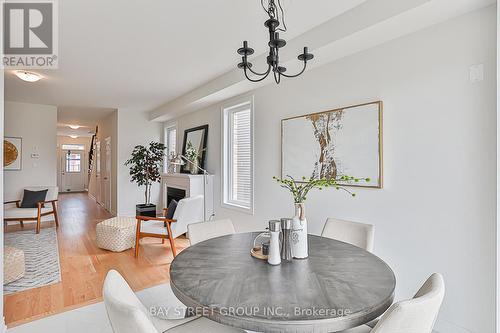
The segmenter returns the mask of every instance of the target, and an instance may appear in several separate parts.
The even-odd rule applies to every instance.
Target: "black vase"
[[[136,216],[143,216],[152,217],[156,217],[156,205],[154,204],[137,204],[136,207]]]

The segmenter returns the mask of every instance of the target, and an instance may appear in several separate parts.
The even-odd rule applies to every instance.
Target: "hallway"
[[[62,281],[59,283],[4,296],[5,321],[9,328],[53,314],[77,308],[81,306],[101,301],[102,284],[108,269],[116,269],[121,273],[135,291],[167,282],[172,255],[168,242],[162,245],[160,240],[147,238],[141,241],[150,245],[141,247],[139,260],[134,258],[133,249],[118,253],[111,252],[100,249],[96,246],[95,235],[96,224],[105,219],[112,216],[85,193],[59,194],[59,206],[60,226],[57,231]],[[176,240],[176,246],[178,253],[190,243],[182,237]],[[20,225],[10,225],[5,228],[5,232],[13,232],[21,229]],[[33,230],[34,237],[34,223],[25,223],[24,230]],[[42,223],[42,228],[47,228],[55,226],[53,222]]]

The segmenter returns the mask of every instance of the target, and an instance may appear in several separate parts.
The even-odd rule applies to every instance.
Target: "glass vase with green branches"
[[[295,214],[292,220],[292,251],[294,258],[303,259],[308,257],[308,233],[307,220],[305,214],[305,203],[309,191],[315,188],[322,190],[325,188],[332,188],[344,191],[354,197],[355,193],[343,186],[370,180],[369,178],[357,178],[350,176],[344,175],[337,178],[308,178],[304,177],[299,181],[288,175],[284,178],[272,177],[280,186],[289,190],[293,197],[295,209]]]

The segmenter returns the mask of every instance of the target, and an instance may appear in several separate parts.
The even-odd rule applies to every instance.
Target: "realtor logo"
[[[57,30],[57,2],[54,0],[33,0],[26,2],[7,0],[3,5],[3,66],[7,68],[38,68],[53,69],[57,68],[57,46],[58,39]]]

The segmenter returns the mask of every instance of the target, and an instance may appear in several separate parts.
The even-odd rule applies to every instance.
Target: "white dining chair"
[[[188,225],[188,235],[191,245],[194,245],[205,240],[221,236],[233,234],[235,233],[235,229],[233,224],[230,219],[224,219],[220,220],[212,221],[200,223],[196,223]]]
[[[344,333],[431,333],[433,329],[441,305],[445,294],[445,286],[442,274],[434,273],[427,280],[412,299],[398,302],[392,305],[383,315],[373,328],[367,325],[363,325],[359,327],[340,332]]]
[[[328,218],[324,226],[321,236],[345,242],[359,247],[371,252],[373,251],[374,237],[374,227],[373,225],[332,218]]]
[[[158,333],[162,332],[175,333],[189,333],[193,332],[216,333],[244,333],[244,331],[239,329],[228,327],[217,323],[203,317],[193,317],[171,320],[160,319],[151,315],[146,308],[137,297],[123,277],[116,270],[110,270],[105,279],[103,289],[103,296],[106,310],[114,333]]]

